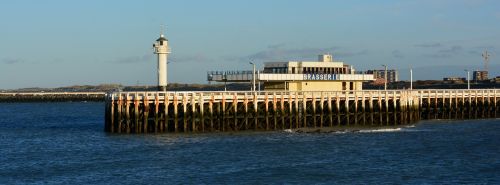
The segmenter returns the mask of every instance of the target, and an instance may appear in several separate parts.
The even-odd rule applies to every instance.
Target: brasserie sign
[[[335,80],[339,79],[339,75],[337,74],[304,74],[303,77],[304,80]]]

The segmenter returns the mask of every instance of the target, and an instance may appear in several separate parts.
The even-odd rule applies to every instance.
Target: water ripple
[[[355,132],[341,130],[330,133],[298,133],[288,130],[273,132],[245,132],[237,133],[125,135],[104,133],[102,126],[103,115],[101,103],[23,103],[19,104],[0,104],[0,169],[0,184],[265,184],[433,184],[500,184],[500,148],[497,143],[500,138],[500,124],[499,119],[454,121],[427,121],[414,125],[402,127],[361,130]]]

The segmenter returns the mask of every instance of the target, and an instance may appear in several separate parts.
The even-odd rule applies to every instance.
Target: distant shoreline
[[[54,88],[24,88],[12,90],[0,90],[0,103],[9,102],[59,102],[72,101],[74,102],[83,101],[104,102],[106,92],[126,91],[156,91],[156,86],[124,86],[117,84],[103,84],[101,85],[83,85]],[[246,91],[251,89],[250,84],[244,83],[232,83],[228,84],[224,88],[224,84],[186,84],[172,83],[166,88],[170,91],[224,91],[225,88],[227,91]],[[414,82],[413,89],[466,89],[467,85],[463,83],[446,83],[442,81],[432,80],[426,81],[418,81]],[[471,83],[471,89],[478,89],[476,88],[487,89],[500,88],[500,83],[490,82],[481,82],[479,83]],[[409,89],[409,82],[400,81],[388,84],[388,89],[392,90],[401,89]],[[384,86],[369,84],[368,83],[363,85],[363,90],[382,90]],[[69,94],[60,94],[44,96],[35,96],[22,93],[66,93],[71,93]],[[87,95],[81,93],[99,93],[101,94]]]

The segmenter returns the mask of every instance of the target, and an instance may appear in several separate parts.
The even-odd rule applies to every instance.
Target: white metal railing
[[[357,98],[378,98],[387,99],[400,98],[404,93],[404,96],[413,96],[421,99],[430,98],[447,98],[490,97],[500,97],[500,90],[492,89],[479,89],[467,90],[445,89],[428,89],[424,90],[372,90],[350,91],[181,91],[177,92],[173,91],[148,91],[126,92],[118,92],[107,94],[107,98],[111,100],[146,100],[151,101],[168,99],[169,101],[176,98],[180,101],[187,99],[190,101],[195,98],[197,102],[200,99],[207,100],[212,99],[219,100],[224,99],[229,102],[234,99],[241,100],[246,98],[250,100],[255,99],[261,100],[266,98],[271,99],[277,97],[286,99],[298,97],[301,99],[305,98],[309,99],[314,98],[338,97],[343,99],[348,98],[351,100]]]

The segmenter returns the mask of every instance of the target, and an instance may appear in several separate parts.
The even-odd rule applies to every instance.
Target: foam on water
[[[345,130],[341,130],[333,132],[335,134],[342,134],[351,133],[349,131]]]
[[[361,130],[358,132],[365,133],[371,133],[386,132],[397,132],[402,131],[402,128],[385,128],[381,129],[367,130]]]

